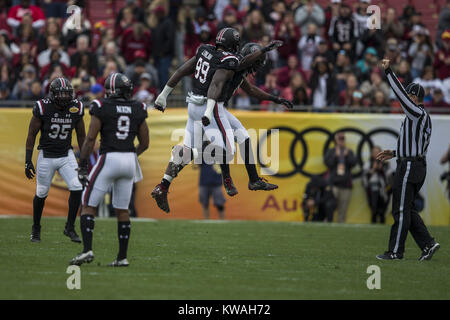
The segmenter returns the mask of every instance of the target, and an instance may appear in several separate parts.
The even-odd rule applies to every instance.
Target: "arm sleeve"
[[[389,83],[392,89],[399,100],[403,110],[408,118],[415,120],[419,118],[423,114],[423,110],[416,105],[409,97],[406,92],[403,86],[398,79],[394,73],[389,67],[385,71]]]
[[[336,157],[334,156],[335,152],[335,149],[329,149],[326,154],[324,160],[325,163],[328,168],[333,169],[336,165]]]
[[[40,119],[43,115],[44,113],[44,109],[43,105],[41,101],[36,101],[34,104],[32,112],[34,116]]]

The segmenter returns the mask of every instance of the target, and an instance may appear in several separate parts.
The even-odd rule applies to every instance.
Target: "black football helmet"
[[[250,42],[246,44],[242,47],[241,54],[244,57],[255,52],[255,51],[260,50],[262,49],[261,45],[260,45],[256,43]],[[248,73],[254,73],[256,72],[266,64],[267,59],[267,55],[264,53],[256,62],[251,65],[247,70]]]
[[[49,99],[58,106],[62,107],[66,107],[70,105],[74,98],[74,91],[71,82],[67,79],[63,77],[58,77],[51,82],[49,89]]]
[[[236,29],[232,28],[222,28],[217,34],[215,42],[216,46],[220,46],[226,50],[227,51],[233,53],[237,53],[239,50],[240,39],[240,35],[238,31]]]
[[[104,84],[105,92],[107,98],[122,98],[128,100],[130,99],[133,91],[133,86],[130,80],[124,75],[120,73],[111,73],[106,79]]]

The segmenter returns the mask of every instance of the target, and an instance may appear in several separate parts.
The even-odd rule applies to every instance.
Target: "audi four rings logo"
[[[263,144],[271,134],[273,130],[278,130],[278,132],[286,132],[292,135],[293,139],[289,147],[289,156],[293,168],[291,171],[274,173],[273,175],[277,177],[284,178],[290,177],[298,173],[308,177],[319,174],[323,174],[326,172],[316,173],[307,172],[304,167],[308,159],[309,151],[304,136],[309,133],[316,132],[322,133],[327,136],[327,138],[322,151],[324,157],[334,139],[335,134],[339,132],[357,134],[361,137],[358,143],[356,151],[357,162],[359,165],[359,170],[351,175],[355,178],[361,176],[363,163],[362,154],[363,145],[368,144],[370,150],[375,146],[372,137],[379,134],[387,134],[397,139],[398,135],[398,132],[389,128],[377,128],[366,133],[357,128],[349,127],[344,127],[333,132],[321,127],[310,127],[299,132],[292,128],[283,126],[268,129],[267,135],[261,137],[257,146],[257,161],[261,167],[268,169],[266,165],[261,162],[260,149]],[[303,150],[303,155],[301,159],[295,156],[295,147],[299,142]]]

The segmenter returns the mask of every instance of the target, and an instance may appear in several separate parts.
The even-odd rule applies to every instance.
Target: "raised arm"
[[[267,100],[272,101],[278,104],[282,104],[288,108],[291,109],[293,106],[292,102],[285,99],[268,93],[251,84],[248,80],[244,78],[244,80],[242,84],[241,83],[241,87],[247,94],[260,100]]]
[[[159,110],[163,113],[167,105],[166,99],[172,91],[173,89],[183,77],[192,74],[195,70],[195,66],[196,60],[195,56],[194,56],[183,64],[180,68],[178,68],[175,72],[170,78],[162,91],[158,96],[155,101],[155,109]]]
[[[273,41],[268,45],[260,50],[256,50],[256,51],[246,56],[241,60],[238,68],[237,71],[241,71],[247,69],[267,52],[278,48],[282,46],[284,41],[276,40],[274,41]]]
[[[387,78],[390,85],[395,94],[399,100],[402,107],[404,111],[408,118],[414,120],[418,118],[423,115],[423,110],[416,105],[409,97],[405,89],[389,66],[389,60],[383,59],[382,66],[384,67]]]
[[[222,91],[225,82],[229,80],[234,74],[234,70],[222,69],[218,69],[215,73],[209,86],[207,94],[207,107],[204,116],[202,117],[202,121],[203,125],[208,126],[212,118],[212,114],[217,101]]]

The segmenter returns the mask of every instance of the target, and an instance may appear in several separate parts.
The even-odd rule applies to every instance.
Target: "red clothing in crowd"
[[[135,59],[135,52],[139,50],[144,51],[145,55],[144,59],[147,60],[150,58],[151,50],[152,45],[150,32],[144,31],[140,39],[135,38],[132,26],[123,33],[121,44],[121,52],[125,59],[127,63],[133,63]]]
[[[288,66],[286,66],[279,69],[278,68],[277,75],[277,85],[284,88],[288,86],[293,73],[298,72],[300,73],[305,81],[308,79],[307,76],[303,70],[299,67],[295,69],[291,69],[290,70]]]
[[[207,44],[213,44],[217,33],[217,29],[212,22],[207,21],[202,26],[198,26],[199,30],[196,30],[196,26],[191,26],[194,31],[193,33],[186,33],[184,40],[184,56],[189,59],[195,55],[198,48],[203,43],[200,38],[200,28],[206,25],[210,31],[210,40]]]
[[[45,24],[45,17],[44,13],[41,8],[37,6],[31,5],[27,8],[22,7],[22,5],[17,5],[10,8],[8,13],[8,17],[7,22],[9,26],[14,27],[18,27],[20,24],[24,16],[28,14],[32,16],[32,26],[35,28],[42,28]]]
[[[275,40],[280,40],[284,42],[282,46],[278,50],[279,56],[284,59],[287,59],[291,55],[297,55],[297,47],[299,39],[301,34],[300,29],[297,25],[294,27],[295,37],[291,37],[289,29],[285,34],[281,34],[280,30],[283,23],[283,21],[279,21],[275,28]],[[285,35],[288,34],[288,36]]]
[[[450,60],[450,50],[440,49],[440,50],[436,52],[433,66],[436,71],[436,76],[440,79],[442,80],[447,78],[450,77],[450,65],[445,62],[446,60]]]

